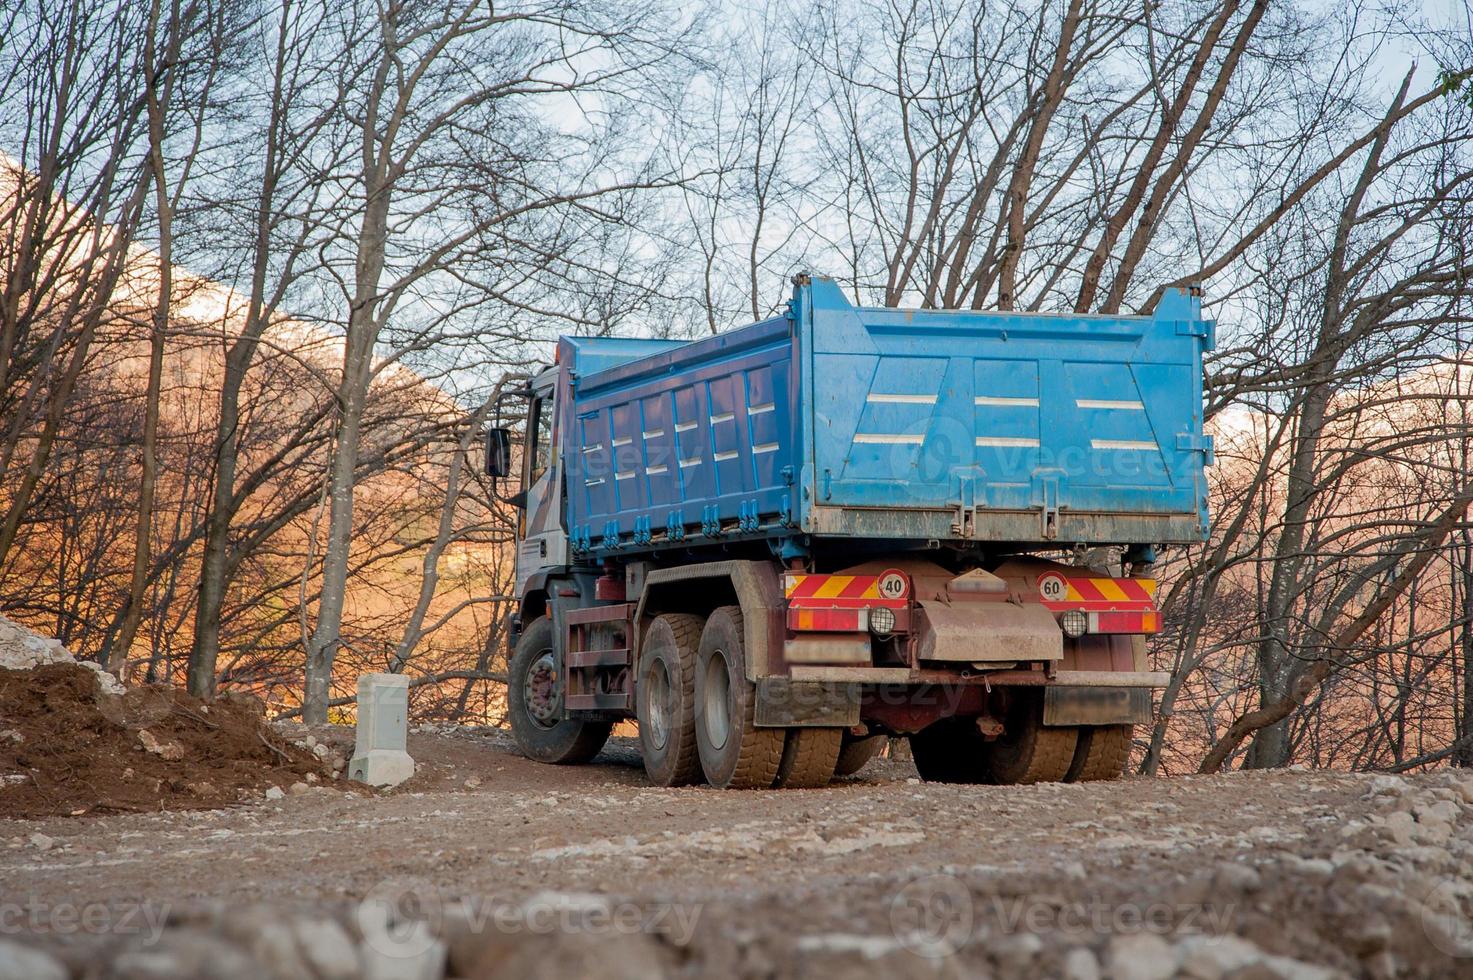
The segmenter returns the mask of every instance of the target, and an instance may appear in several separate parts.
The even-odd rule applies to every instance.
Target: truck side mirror
[[[489,428],[485,435],[485,463],[486,473],[493,478],[509,476],[511,468],[511,430],[505,427]]]

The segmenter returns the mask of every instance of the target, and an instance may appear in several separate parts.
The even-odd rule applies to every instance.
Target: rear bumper
[[[993,697],[1009,687],[1040,690],[1043,696],[1043,724],[1053,726],[1148,724],[1152,718],[1152,688],[1164,685],[1169,677],[1165,672],[1060,670],[1050,679],[1042,670],[1004,670],[984,674],[893,668],[792,665],[790,677],[764,677],[757,681],[755,723],[760,727],[851,727],[863,721],[896,733],[916,732],[947,716],[971,717],[986,713]]]
[[[1170,673],[1163,671],[1126,671],[1058,670],[1051,679],[1041,670],[1004,670],[970,674],[941,670],[917,670],[901,667],[794,666],[790,667],[792,681],[889,685],[947,684],[1000,686],[1050,686],[1160,688],[1169,684]]]

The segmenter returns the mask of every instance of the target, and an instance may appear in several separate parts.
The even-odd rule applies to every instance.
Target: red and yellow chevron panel
[[[1155,580],[1139,578],[1116,578],[1080,575],[1066,575],[1061,572],[1048,572],[1038,577],[1038,588],[1041,601],[1051,609],[1081,608],[1086,609],[1138,608],[1154,608]]]
[[[1076,608],[1089,614],[1090,633],[1155,633],[1161,629],[1161,618],[1154,601],[1156,583],[1153,579],[1135,578],[1116,578],[1086,575],[1074,575],[1051,571],[1038,577],[1038,588],[1042,604],[1054,613]]]
[[[886,606],[892,608],[903,608],[908,605],[910,588],[908,579],[897,572],[886,572],[879,575],[810,574],[787,573],[784,582],[785,594],[790,608],[831,609],[852,609],[873,606]]]

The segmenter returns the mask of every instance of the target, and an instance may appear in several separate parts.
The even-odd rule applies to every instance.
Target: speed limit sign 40
[[[890,569],[880,574],[876,580],[876,590],[881,598],[892,600],[904,599],[908,592],[908,579],[904,574],[897,570]]]
[[[1068,590],[1068,584],[1066,579],[1061,575],[1054,573],[1049,573],[1040,577],[1038,581],[1039,592],[1043,600],[1047,602],[1061,602],[1067,600]]]

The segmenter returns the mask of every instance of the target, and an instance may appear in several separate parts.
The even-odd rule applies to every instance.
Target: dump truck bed
[[[567,474],[568,524],[574,550],[592,553],[760,537],[840,537],[911,543],[1154,543],[1200,541],[1206,531],[1206,481],[1211,445],[1202,432],[1202,356],[1213,338],[1193,291],[1169,289],[1151,316],[1056,315],[853,307],[830,280],[801,281],[786,315],[691,343],[565,340],[561,355],[572,392],[560,439]]]

